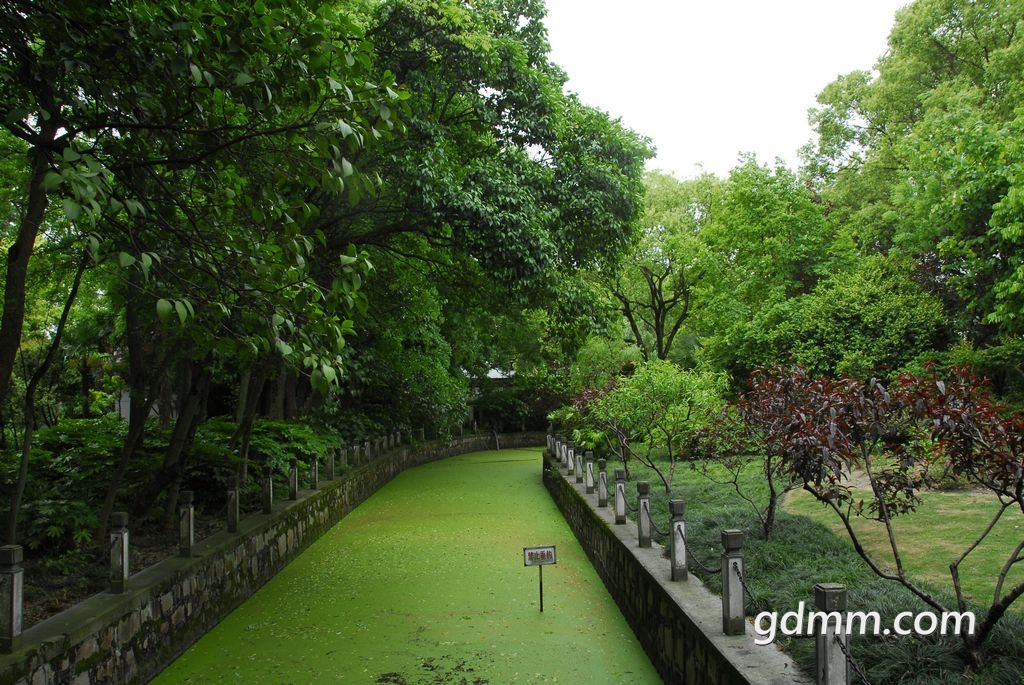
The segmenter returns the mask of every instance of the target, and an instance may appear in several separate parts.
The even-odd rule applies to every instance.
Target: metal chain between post
[[[650,511],[649,503],[648,502],[646,509],[648,519],[651,530],[653,534],[659,537],[663,540],[669,537],[670,534],[658,528],[654,521]],[[659,544],[661,541],[659,539]]]
[[[735,561],[732,564],[732,568],[740,583],[744,591],[751,603],[753,609],[758,610],[767,609],[766,605],[757,600],[752,593],[746,583],[743,575],[740,571],[739,566]]]
[[[680,539],[682,539],[685,549],[690,560],[704,572],[710,574],[721,574],[721,568],[710,568],[703,564],[692,552],[685,536]]]
[[[844,656],[847,662],[864,685],[872,685],[868,679],[859,665],[854,659],[843,640],[841,640],[839,634],[832,637],[838,645]]]

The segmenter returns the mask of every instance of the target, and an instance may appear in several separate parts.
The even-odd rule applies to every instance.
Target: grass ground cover
[[[942,587],[951,584],[949,564],[959,557],[988,524],[998,508],[992,493],[976,490],[929,491],[923,495],[921,505],[913,512],[897,517],[894,521],[894,529],[907,572],[934,586]],[[1020,515],[1012,510],[1003,516],[987,537],[960,567],[960,575],[966,595],[979,603],[991,602],[997,577],[1007,557],[1024,536]],[[795,491],[786,499],[786,509],[820,522],[841,537],[846,535],[842,525],[834,515],[806,492]],[[874,557],[894,569],[894,562],[885,528],[881,523],[866,518],[854,521],[854,528],[865,546]],[[1008,573],[1005,585],[1012,586],[1024,579],[1024,569],[1018,565]],[[1024,616],[1024,603],[1018,601],[1009,609]]]
[[[356,683],[406,685],[541,683],[646,684],[662,682],[542,485],[540,450],[506,450],[460,456],[407,471],[357,508],[163,672],[154,683]],[[557,549],[557,564],[544,569],[544,613],[539,612],[538,569],[523,567],[523,547],[554,544]]]
[[[787,508],[780,512],[771,541],[762,540],[758,519],[730,485],[714,483],[696,470],[679,469],[671,495],[652,487],[652,512],[657,528],[669,530],[667,500],[678,497],[687,503],[687,529],[689,549],[700,562],[713,569],[718,568],[721,551],[720,534],[723,529],[736,528],[745,531],[744,556],[747,582],[755,601],[747,601],[750,616],[762,610],[783,612],[796,610],[801,601],[813,607],[813,585],[824,582],[842,583],[848,587],[850,610],[878,611],[887,626],[900,611],[922,612],[928,608],[905,589],[876,577],[858,556],[846,538],[825,524],[820,511],[814,517]],[[918,684],[1024,685],[1024,620],[1018,615],[1007,615],[990,639],[987,666],[982,672],[966,674],[959,638],[935,636],[920,638],[854,636],[851,651],[873,685]],[[814,672],[814,640],[781,638],[781,644],[807,672]],[[744,491],[764,500],[768,487],[753,463],[740,478]],[[691,563],[691,570],[715,592],[721,592],[721,579]],[[655,476],[637,464],[631,464],[632,480],[656,480]],[[954,607],[953,599],[941,591],[942,582],[932,587]],[[922,559],[931,553],[926,544],[915,547]],[[635,485],[629,484],[627,491],[635,504]],[[931,524],[922,520],[922,528]]]

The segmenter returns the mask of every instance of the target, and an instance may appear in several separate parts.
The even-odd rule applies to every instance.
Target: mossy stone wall
[[[130,577],[124,594],[101,593],[26,630],[13,654],[0,655],[0,685],[115,685],[147,682],[339,520],[406,468],[460,454],[495,448],[494,436],[482,435],[455,439],[451,444],[428,443],[417,447],[401,446],[357,468],[338,480],[322,482],[316,491],[301,491],[297,501],[276,502],[273,513],[252,515],[241,519],[237,533],[220,532],[196,544],[192,558],[171,557]],[[542,433],[500,435],[501,448],[540,446],[545,441]]]
[[[635,521],[615,525],[613,507],[597,508],[597,495],[586,494],[584,486],[565,476],[553,455],[546,455],[542,472],[545,485],[655,667],[667,685],[785,685],[811,682],[790,659],[773,645],[756,645],[753,635],[725,636],[722,630],[722,607],[720,598],[710,592],[692,574],[688,581],[670,581],[671,570],[662,545],[654,544],[648,548],[639,548]]]

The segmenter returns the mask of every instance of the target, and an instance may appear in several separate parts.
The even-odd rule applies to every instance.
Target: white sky
[[[725,177],[742,152],[754,152],[761,163],[773,163],[778,156],[795,169],[798,149],[814,136],[807,122],[807,110],[816,105],[816,95],[837,76],[859,69],[871,69],[886,50],[896,11],[910,0],[630,0],[547,0],[551,59],[569,74],[568,90],[577,92],[584,103],[606,111],[633,130],[652,139],[659,155],[647,165],[684,178],[698,175],[702,169]]]

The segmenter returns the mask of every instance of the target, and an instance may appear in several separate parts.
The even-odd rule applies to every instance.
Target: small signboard
[[[524,566],[538,566],[556,564],[556,550],[555,546],[542,546],[540,547],[527,547],[523,549],[524,559]]]
[[[544,603],[543,600],[543,566],[555,564],[557,559],[555,546],[523,547],[524,566],[534,566],[538,567],[539,581],[539,599],[540,611],[543,612]]]

